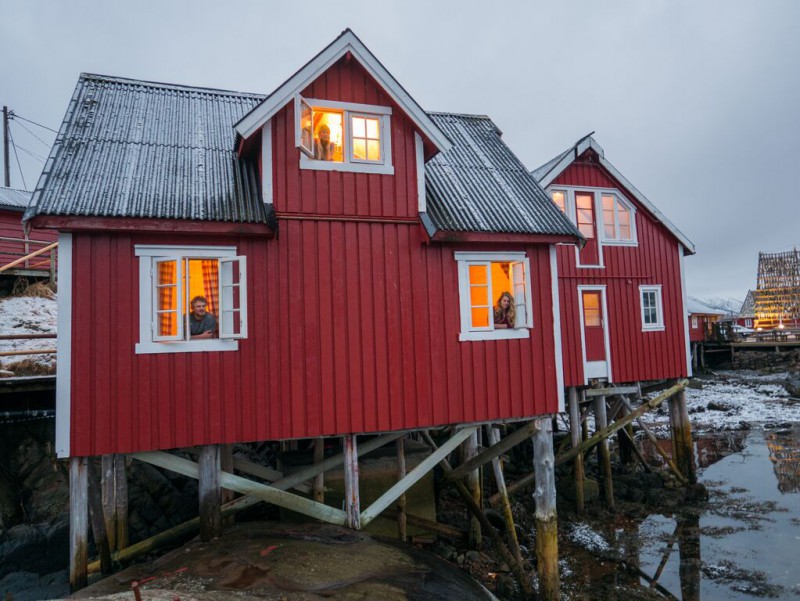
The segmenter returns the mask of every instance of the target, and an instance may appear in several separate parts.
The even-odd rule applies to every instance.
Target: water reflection
[[[737,430],[699,436],[694,436],[694,448],[696,464],[700,468],[706,468],[734,453],[740,452],[744,449],[747,431],[743,430]],[[644,439],[642,443],[642,453],[648,463],[666,469],[666,464],[649,439]],[[672,458],[672,443],[670,439],[659,439],[658,444]]]
[[[774,472],[778,480],[778,488],[781,493],[797,493],[800,489],[800,429],[795,428],[766,433],[766,439],[770,454],[769,458],[773,462]]]

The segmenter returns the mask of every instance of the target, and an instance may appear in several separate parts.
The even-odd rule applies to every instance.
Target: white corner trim
[[[685,272],[683,247],[679,242],[677,247],[680,271],[681,295],[682,306],[681,307],[681,314],[683,318],[685,346],[686,371],[688,378],[693,376],[691,356],[691,345],[690,340],[687,307],[687,292],[685,282]]]
[[[70,456],[71,414],[71,346],[72,296],[72,233],[59,233],[58,240],[58,270],[57,283],[58,287],[57,344],[56,411],[55,451],[58,458],[65,458]]]
[[[415,124],[434,144],[443,153],[453,145],[444,133],[366,47],[351,30],[347,30],[313,58],[235,125],[235,130],[244,138],[248,138],[266,121],[270,119],[297,94],[298,94],[348,52],[359,62],[393,100],[402,108]]]
[[[416,168],[416,174],[418,201],[418,209],[421,214],[427,212],[426,205],[425,178],[424,145],[423,140],[419,133],[415,131],[415,146]]]
[[[558,403],[558,412],[565,412],[564,383],[563,354],[561,330],[560,315],[560,299],[558,277],[557,252],[555,245],[550,245],[549,251],[550,255],[551,287],[553,310],[553,328],[555,352],[556,383],[557,387]]]
[[[272,129],[272,120],[267,120],[262,127],[261,153],[262,159],[262,199],[265,204],[273,204],[273,164]]]

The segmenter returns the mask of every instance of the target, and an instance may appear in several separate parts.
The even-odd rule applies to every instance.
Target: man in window
[[[336,144],[331,141],[330,128],[324,124],[319,127],[314,147],[314,158],[320,160],[332,161],[335,160]]]
[[[190,334],[192,339],[207,339],[215,337],[217,326],[217,321],[214,315],[207,311],[208,300],[202,296],[197,296],[192,299],[190,304],[191,310],[189,322],[190,326]]]

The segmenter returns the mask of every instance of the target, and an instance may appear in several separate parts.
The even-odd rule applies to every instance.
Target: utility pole
[[[9,147],[8,118],[8,107],[4,105],[3,108],[3,135],[4,157],[4,187],[10,187],[10,170]]]

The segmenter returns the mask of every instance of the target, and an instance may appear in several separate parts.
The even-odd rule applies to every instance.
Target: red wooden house
[[[724,311],[710,307],[699,301],[690,297],[687,300],[687,310],[689,321],[689,334],[690,342],[701,342],[709,338],[712,333],[712,325],[722,319],[725,315]]]
[[[55,231],[47,229],[35,229],[28,232],[24,230],[22,220],[23,215],[30,202],[32,193],[27,191],[4,187],[0,187],[0,268],[48,245],[56,240],[57,236]],[[51,266],[51,254],[44,254],[21,263],[3,272],[4,275],[41,277],[49,274]]]
[[[554,202],[577,226],[587,240],[583,249],[562,245],[558,251],[558,273],[565,384],[569,386],[583,386],[593,379],[622,383],[684,377],[690,373],[683,261],[685,255],[694,253],[694,246],[670,221],[605,158],[603,150],[590,134],[532,173]]]

